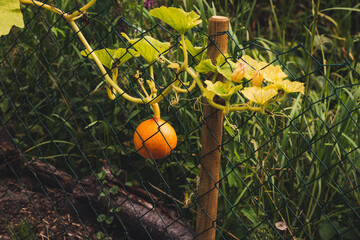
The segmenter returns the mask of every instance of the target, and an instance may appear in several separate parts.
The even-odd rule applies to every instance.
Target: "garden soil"
[[[46,162],[35,159],[24,161],[21,153],[13,142],[13,131],[9,129],[0,129],[0,240],[15,239],[14,234],[30,235],[26,239],[98,239],[97,235],[100,231],[112,239],[180,239],[184,240],[193,239],[193,232],[177,213],[162,206],[157,197],[139,188],[126,186],[112,175],[109,166],[104,166],[103,170],[106,174],[105,179],[99,180],[94,174],[80,180]],[[100,194],[104,189],[109,189],[117,185],[119,190],[117,194],[106,197]],[[99,221],[100,215],[109,217],[113,216],[114,220],[109,224]],[[118,209],[117,214],[114,214],[114,209]]]

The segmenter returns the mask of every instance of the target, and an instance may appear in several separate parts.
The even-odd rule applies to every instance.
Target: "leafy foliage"
[[[154,17],[158,18],[164,22],[168,24],[176,30],[177,30],[179,34],[183,34],[187,32],[189,30],[201,23],[202,21],[197,18],[201,17],[193,11],[189,12],[185,12],[184,10],[178,8],[170,7],[166,7],[162,6],[162,7],[150,10],[149,14]]]
[[[138,38],[134,39],[130,39],[125,33],[122,33],[122,36],[124,36],[148,63],[150,64],[156,61],[160,54],[165,54],[168,50],[170,46],[170,43],[166,42],[162,42],[153,38],[149,36],[145,36],[145,37],[140,39]]]
[[[8,33],[13,25],[18,26],[16,27],[23,28],[24,26],[23,17],[21,12],[20,9],[20,4],[18,0],[1,0],[0,3],[0,36],[8,34]]]
[[[219,96],[225,100],[226,101],[228,101],[232,95],[233,95],[239,90],[243,88],[243,86],[242,85],[232,86],[233,85],[232,82],[228,82],[224,83],[220,81],[213,83],[212,82],[207,80],[205,82],[207,86],[207,90]]]
[[[109,69],[112,69],[114,61],[116,61],[116,65],[120,65],[124,63],[133,57],[139,57],[140,55],[139,53],[131,49],[117,48],[119,49],[107,49],[95,50],[94,52],[99,59],[103,65]],[[92,55],[87,51],[89,50],[85,50],[80,52],[81,55],[89,57],[89,59],[93,59]]]

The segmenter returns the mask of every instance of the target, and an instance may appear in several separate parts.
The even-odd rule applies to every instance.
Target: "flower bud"
[[[263,80],[263,73],[260,71],[256,71],[251,81],[251,84],[252,86],[261,87]]]
[[[240,63],[236,69],[234,71],[231,76],[232,83],[233,82],[237,83],[239,82],[244,78],[246,71],[246,66],[247,65]]]

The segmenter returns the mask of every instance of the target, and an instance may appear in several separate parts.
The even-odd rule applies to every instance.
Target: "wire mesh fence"
[[[143,159],[133,147],[133,136],[136,128],[143,120],[152,118],[151,104],[135,104],[118,96],[111,102],[106,96],[105,77],[92,60],[82,55],[83,45],[61,16],[53,14],[34,6],[24,6],[25,29],[12,29],[10,34],[1,38],[0,133],[0,235],[2,239],[129,239],[199,239],[204,232],[194,232],[199,201],[199,173],[204,160],[201,154],[201,131],[204,125],[202,94],[199,89],[166,95],[160,105],[163,119],[174,127],[178,135],[178,145],[164,160]],[[245,54],[279,65],[291,80],[306,83],[306,95],[290,94],[285,100],[269,108],[264,114],[252,112],[231,112],[224,117],[223,138],[216,150],[221,152],[220,180],[212,183],[219,192],[217,218],[212,220],[218,239],[358,239],[360,218],[359,203],[360,112],[359,107],[359,74],[348,61],[340,64],[322,64],[301,45],[282,54],[270,49],[261,40],[239,44],[228,31],[216,34],[229,37],[229,60],[241,58]],[[118,48],[133,49],[121,32],[138,37],[140,42],[146,36],[157,36],[171,43],[163,52],[176,58],[180,56],[177,50],[181,44],[179,36],[160,21],[145,30],[131,24],[131,20],[122,18],[114,21],[101,12],[81,19],[80,29],[95,49]],[[157,62],[149,65],[140,57],[133,57],[119,68],[119,83],[126,93],[142,97],[138,78],[152,79],[151,65],[157,77],[153,79],[160,94],[178,79],[189,77],[184,73],[175,71]],[[197,54],[188,58],[192,69],[198,64],[198,56],[214,43],[211,36],[196,28],[187,34],[197,45],[209,40],[209,45]],[[242,94],[235,94],[236,101],[243,101]],[[190,86],[183,83],[185,90]]]

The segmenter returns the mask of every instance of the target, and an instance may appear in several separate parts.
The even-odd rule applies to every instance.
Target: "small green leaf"
[[[216,66],[213,65],[210,59],[205,59],[207,60],[202,60],[195,68],[195,69],[197,72],[206,74],[210,72],[215,72],[213,73],[217,72],[217,70]]]
[[[232,86],[232,82],[229,81],[225,83],[218,81],[215,83],[210,82],[212,81],[206,80],[205,82],[207,86],[206,89],[211,92],[212,92],[217,95],[224,99],[226,101],[228,101],[232,95],[233,95],[238,91],[244,87],[241,85],[237,85],[233,87]]]
[[[218,72],[223,75],[226,79],[231,80],[231,78],[232,74],[235,69],[235,63],[232,63],[234,62],[228,60],[229,63],[226,63],[221,66],[216,66]]]
[[[111,216],[110,217],[105,220],[105,221],[107,224],[111,224],[113,222],[114,218],[115,217]]]
[[[224,54],[219,54],[217,58],[216,59],[216,65],[219,66],[223,65],[226,61],[226,59],[228,56],[228,54],[222,55]]]
[[[134,39],[130,39],[125,33],[122,33],[122,36],[126,38],[140,54],[149,64],[153,63],[158,58],[160,54],[162,54],[167,51],[170,47],[170,43],[168,42],[161,42],[149,36],[146,36],[140,39],[138,38]]]
[[[202,22],[199,18],[200,16],[193,11],[189,12],[185,12],[184,10],[177,8],[171,7],[167,7],[161,6],[163,7],[151,9],[149,13],[152,16],[157,18],[161,20],[169,25],[181,34],[183,34],[189,30]]]
[[[250,220],[253,225],[253,226],[257,226],[258,225],[260,221],[258,217],[258,215],[251,206],[245,206],[245,207],[241,209],[241,213],[249,220]]]
[[[203,93],[202,96],[210,100],[212,100],[216,94],[214,92],[210,91],[209,90],[205,88]]]
[[[225,77],[226,79],[231,80],[231,76],[233,72],[236,68],[236,64],[232,61],[230,59],[226,59],[228,58],[228,54],[222,55],[224,54],[221,54],[217,57],[216,62],[217,71]]]
[[[103,232],[99,231],[98,231],[96,235],[97,239],[101,240],[102,239],[106,236],[105,235]]]
[[[189,53],[199,62],[205,58],[206,56],[207,51],[206,50],[206,46],[200,47],[194,47],[191,42],[187,38],[185,41],[186,48]]]
[[[118,193],[119,189],[119,187],[118,186],[114,186],[110,188],[109,191],[110,193],[114,195]]]
[[[102,222],[106,220],[107,219],[106,215],[102,214],[99,214],[101,215],[98,215],[97,220],[98,222]]]
[[[8,34],[12,26],[14,25],[18,27],[22,28],[24,27],[23,16],[20,10],[20,5],[19,0],[0,0],[0,36]]]
[[[121,208],[119,207],[115,208],[111,208],[110,211],[112,213],[120,212],[121,210]]]
[[[98,173],[97,174],[98,179],[103,180],[101,179],[105,179],[106,175],[106,172],[104,171],[102,171]]]
[[[141,55],[133,49],[128,49],[120,48],[118,49],[105,49],[95,50],[94,52],[99,59],[102,64],[109,69],[112,69],[113,67],[112,65],[115,59],[119,59],[117,65],[120,65],[132,58],[133,56],[137,57]],[[89,52],[87,49],[85,51],[81,51],[80,54],[84,56],[88,56],[89,59],[93,59],[93,57]]]
[[[227,166],[226,167],[226,172],[228,175],[227,177],[228,183],[230,187],[231,188],[235,187],[236,188],[238,187],[238,183],[239,179],[236,174],[238,174],[239,177],[240,175],[239,171],[235,168]],[[232,128],[228,126],[225,126],[231,129],[230,132],[232,129]],[[229,130],[228,128],[227,130]]]

